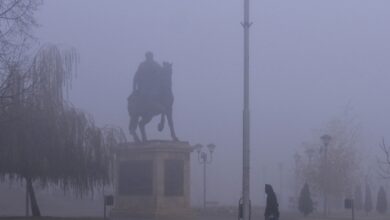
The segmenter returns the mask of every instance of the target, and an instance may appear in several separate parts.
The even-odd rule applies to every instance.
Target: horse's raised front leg
[[[172,109],[171,109],[167,112],[167,116],[168,124],[170,129],[171,135],[173,141],[178,141],[178,139],[175,133],[174,125],[172,115]]]
[[[145,125],[151,121],[152,117],[142,117],[139,123],[139,127],[141,132],[142,141],[145,142],[147,141],[147,138],[145,129]]]
[[[129,131],[133,138],[136,143],[140,143],[141,142],[136,132],[137,127],[138,123],[138,117],[131,117],[130,120],[129,127]]]

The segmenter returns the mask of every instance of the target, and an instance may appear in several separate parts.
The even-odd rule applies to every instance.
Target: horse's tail
[[[165,113],[163,113],[165,112],[161,113],[161,119],[159,124],[158,125],[158,131],[160,131],[160,132],[164,129],[165,121]]]

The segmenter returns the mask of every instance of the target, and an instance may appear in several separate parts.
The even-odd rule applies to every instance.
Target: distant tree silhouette
[[[382,137],[382,141],[379,146],[382,152],[381,153],[380,159],[378,160],[379,174],[384,178],[390,178],[390,146],[385,143],[385,139],[383,138]]]
[[[311,195],[308,184],[306,183],[305,183],[300,193],[299,201],[299,205],[298,206],[299,210],[305,217],[309,214],[313,212],[313,202],[311,196]]]
[[[382,214],[386,213],[387,209],[387,198],[386,193],[383,187],[381,186],[378,192],[376,207],[377,212],[381,213]]]
[[[371,212],[373,208],[372,199],[371,190],[369,185],[368,184],[366,185],[365,196],[364,209],[366,213],[367,213]]]
[[[357,128],[356,122],[348,113],[332,120],[322,129],[326,135],[332,138],[326,147],[321,137],[315,137],[311,140],[304,142],[302,148],[295,156],[295,178],[300,187],[296,191],[300,191],[302,186],[306,180],[310,185],[311,192],[315,191],[319,195],[323,195],[324,202],[329,200],[324,197],[331,197],[341,199],[342,196],[354,189],[359,173],[359,151],[356,145],[359,135],[356,134]],[[328,213],[332,206],[324,205],[324,213]]]
[[[363,206],[363,199],[361,185],[357,185],[355,188],[354,203],[355,209],[359,211],[362,210]]]

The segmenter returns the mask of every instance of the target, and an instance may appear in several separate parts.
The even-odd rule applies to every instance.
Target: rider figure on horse
[[[164,61],[163,66],[154,61],[152,52],[146,52],[146,60],[141,63],[138,68],[133,79],[133,89],[132,93],[128,98],[128,111],[130,118],[129,129],[130,133],[133,137],[135,142],[141,142],[136,133],[137,126],[140,129],[143,142],[147,141],[145,125],[151,121],[153,117],[159,115],[161,116],[161,120],[158,126],[158,130],[162,131],[164,127],[165,118],[167,118],[168,123],[171,133],[172,140],[177,141],[178,139],[176,136],[173,123],[172,112],[172,107],[174,100],[171,83],[172,71],[172,64]]]
[[[139,65],[134,77],[133,82],[133,93],[137,95],[140,99],[149,103],[154,103],[159,102],[159,97],[161,90],[160,85],[161,87],[160,79],[161,69],[162,69],[161,65],[156,62],[153,57],[153,53],[149,51],[145,55],[145,60]]]

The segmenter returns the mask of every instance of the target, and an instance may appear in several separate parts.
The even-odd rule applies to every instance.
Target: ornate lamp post
[[[323,143],[323,145],[321,148],[321,152],[325,153],[324,154],[324,173],[323,177],[324,183],[323,181],[324,193],[324,215],[327,216],[328,210],[328,183],[329,179],[328,174],[328,163],[327,158],[328,150],[328,146],[331,140],[332,139],[330,135],[326,134],[320,137]]]
[[[203,145],[199,144],[196,144],[194,147],[198,154],[198,162],[203,165],[203,208],[206,208],[206,165],[211,163],[213,158],[212,157],[214,151],[216,147],[214,144],[207,144],[208,154],[207,151],[203,150]]]

